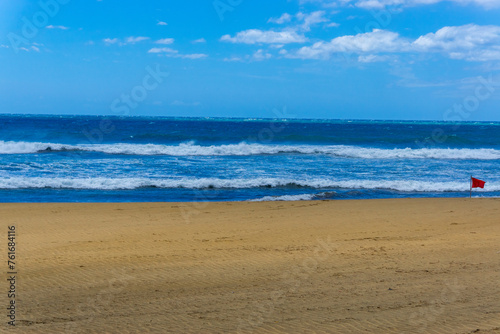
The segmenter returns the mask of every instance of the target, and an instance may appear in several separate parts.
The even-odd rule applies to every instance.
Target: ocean
[[[468,197],[470,175],[486,181],[486,188],[474,190],[474,197],[500,197],[500,123],[471,122],[455,123],[411,121],[391,121],[193,118],[64,116],[0,115],[0,202],[170,202],[217,201],[331,200],[388,198],[441,197]]]

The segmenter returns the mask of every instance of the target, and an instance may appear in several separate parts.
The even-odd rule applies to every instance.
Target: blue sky
[[[273,1],[247,0],[185,1],[45,0],[39,1],[5,0],[0,3],[0,87],[1,113],[81,114],[248,117],[278,117],[371,119],[500,120],[500,0],[277,0]]]

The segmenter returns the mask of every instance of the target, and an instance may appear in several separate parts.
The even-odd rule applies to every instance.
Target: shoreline
[[[480,198],[407,198],[403,199],[330,200],[283,202],[29,203],[1,203],[0,208],[5,236],[9,224],[17,227],[19,272],[16,327],[24,333],[53,332],[86,332],[93,333],[144,332],[155,333],[198,332],[281,333],[315,331],[350,333],[452,332],[465,334],[481,328],[481,333],[497,333],[500,326],[500,277],[500,225],[498,218],[500,199]]]
[[[219,204],[228,203],[294,203],[309,202],[313,203],[318,202],[343,202],[376,201],[393,201],[416,200],[459,200],[463,199],[470,200],[479,200],[500,199],[500,196],[482,197],[474,196],[473,194],[472,198],[466,197],[411,197],[389,198],[371,198],[349,199],[328,199],[306,200],[278,200],[274,201],[270,200],[248,200],[226,201],[175,201],[171,202],[157,201],[147,201],[139,202],[141,201],[125,202],[0,202],[0,206],[3,205],[17,204],[22,205],[35,205],[39,204],[43,205],[48,204],[77,205],[106,204],[161,204],[165,205],[176,204],[183,204],[190,205],[188,204],[211,203]]]

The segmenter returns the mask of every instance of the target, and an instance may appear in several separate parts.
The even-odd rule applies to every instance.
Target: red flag
[[[484,188],[486,182],[472,177],[472,188]]]

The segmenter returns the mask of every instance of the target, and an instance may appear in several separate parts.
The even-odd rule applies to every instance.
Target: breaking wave
[[[164,179],[134,178],[60,178],[54,177],[50,178],[32,177],[12,177],[10,178],[0,178],[0,189],[38,189],[42,188],[61,189],[122,190],[130,190],[144,188],[183,189],[239,189],[262,188],[283,188],[336,189],[357,189],[388,190],[404,192],[460,192],[470,190],[466,182],[437,182],[402,180],[359,180],[339,181],[323,179],[295,180],[291,179],[269,178],[235,179],[206,178]],[[500,183],[488,182],[486,190],[476,190],[480,192],[500,191]]]
[[[29,154],[74,151],[87,152],[94,152],[118,155],[139,155],[146,156],[150,155],[181,156],[240,156],[263,155],[295,154],[314,155],[329,155],[344,158],[377,159],[438,159],[461,160],[500,160],[500,150],[484,148],[476,149],[449,149],[431,148],[413,149],[409,148],[403,149],[385,149],[337,145],[268,145],[243,143],[224,145],[203,146],[192,143],[184,143],[177,145],[140,144],[92,144],[70,145],[53,143],[0,141],[0,154]]]

